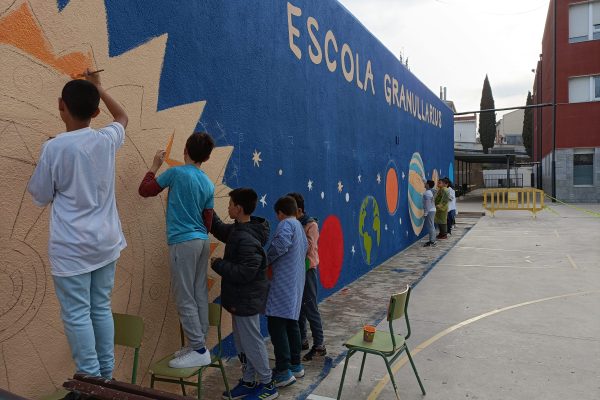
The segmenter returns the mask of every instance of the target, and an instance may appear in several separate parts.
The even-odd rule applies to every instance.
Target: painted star
[[[378,184],[382,183],[381,182],[381,176],[379,172],[377,175],[377,178],[376,179]]]
[[[261,156],[261,152],[259,152],[255,149],[253,153],[252,160],[255,167],[260,167],[260,162],[263,160],[259,157]]]
[[[405,178],[405,174],[403,170],[402,172],[402,178],[404,181]]]
[[[314,183],[313,181],[309,179],[307,186],[309,191],[312,191],[313,187],[313,183]]]
[[[261,203],[263,208],[266,207],[267,203],[266,198],[267,194],[263,194],[265,195],[262,195],[260,199],[260,203]]]
[[[401,226],[402,223],[402,218],[399,218],[399,222]]]
[[[341,193],[343,189],[343,185],[341,181],[338,181],[337,188],[338,186],[338,192]]]
[[[356,252],[354,244],[353,246],[352,244],[351,251],[354,257],[355,252]]]
[[[358,175],[357,178],[359,183],[361,183],[362,175]]]

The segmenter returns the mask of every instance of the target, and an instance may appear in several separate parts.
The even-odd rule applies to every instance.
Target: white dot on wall
[[[323,192],[321,192],[321,199],[324,199],[325,195],[325,193]]]
[[[345,198],[346,202],[349,202],[350,198],[349,193],[346,193]]]
[[[283,175],[283,170],[281,169],[279,169],[278,173],[280,176]]]
[[[401,226],[402,223],[402,218],[399,218],[399,222]]]

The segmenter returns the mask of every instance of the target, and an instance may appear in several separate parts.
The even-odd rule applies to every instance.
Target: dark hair
[[[285,216],[296,216],[298,208],[296,201],[293,197],[289,196],[285,196],[278,199],[274,205],[274,209],[277,214],[280,210]]]
[[[211,153],[215,146],[214,140],[212,138],[208,133],[202,132],[195,132],[187,139],[186,144],[186,150],[188,155],[194,162],[201,163],[207,161],[209,158]]]
[[[256,207],[258,198],[257,193],[253,189],[249,188],[237,188],[229,192],[229,196],[234,204],[243,208],[244,214],[251,215],[254,211]]]
[[[83,121],[90,120],[98,108],[100,100],[100,95],[96,86],[89,81],[76,79],[78,80],[72,80],[66,83],[62,90],[61,97],[69,112],[75,119]]]
[[[295,192],[291,192],[286,195],[295,199],[297,206],[298,209],[302,209],[303,212],[305,209],[303,196],[299,193]]]
[[[435,182],[432,180],[427,180],[426,182],[426,186],[430,189],[434,187],[435,186]]]
[[[445,184],[451,188],[453,188],[452,182],[450,181],[448,177],[444,177],[442,180]]]

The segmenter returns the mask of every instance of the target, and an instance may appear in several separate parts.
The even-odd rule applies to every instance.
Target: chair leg
[[[343,371],[341,379],[337,397],[337,400],[340,400],[342,392],[345,376],[347,370],[348,362],[353,353],[350,349],[347,354],[345,359]]]
[[[151,374],[151,377],[150,388],[154,388],[154,383],[155,379],[154,378],[154,374]]]
[[[197,387],[197,396],[198,400],[201,400],[202,398],[202,378],[203,370],[205,369],[200,369],[198,376]]]
[[[388,361],[386,357],[382,355],[380,356],[383,358],[391,380],[394,390],[397,400],[401,400],[400,399],[397,389],[397,386],[392,372]]]
[[[417,379],[423,395],[427,394],[426,393],[424,388],[417,371],[416,367],[414,363],[411,355],[409,351],[408,347],[405,347],[406,352],[414,372]]]
[[[367,354],[368,353],[364,352],[363,355],[361,366],[361,367],[358,380],[361,381],[364,368],[366,358]]]
[[[223,360],[219,359],[219,367],[221,371],[225,386],[226,390],[226,391],[228,394],[229,399],[231,399],[231,394],[227,378],[222,361]]]
[[[180,384],[182,391],[183,396],[186,396],[185,383],[184,385],[183,380],[182,378],[178,379],[180,380]]]

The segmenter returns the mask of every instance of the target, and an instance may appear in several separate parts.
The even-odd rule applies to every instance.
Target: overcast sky
[[[408,60],[410,70],[435,93],[439,95],[439,86],[447,86],[447,100],[453,100],[458,112],[479,109],[484,78],[488,75],[497,108],[525,105],[527,90],[532,90],[534,75],[531,70],[535,68],[541,49],[541,42],[549,4],[549,0],[338,0],[353,14],[393,53],[398,56],[401,52]]]

